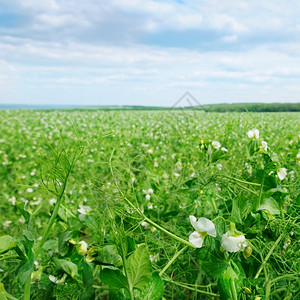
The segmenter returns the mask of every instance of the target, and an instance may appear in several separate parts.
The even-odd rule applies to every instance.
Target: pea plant
[[[69,119],[69,113],[50,112],[44,114],[44,120],[36,123],[47,128],[42,142],[38,130],[28,140],[36,141],[34,147],[23,144],[20,149],[30,156],[30,148],[38,151],[31,158],[33,165],[29,164],[31,183],[22,184],[21,166],[26,165],[15,149],[1,147],[7,185],[3,185],[3,198],[6,204],[1,209],[5,216],[0,233],[0,299],[7,299],[172,299],[296,299],[299,295],[299,239],[299,141],[291,132],[291,126],[284,129],[290,142],[283,145],[278,134],[272,134],[272,115],[267,122],[256,122],[257,115],[240,114],[225,116],[222,125],[218,114],[199,114],[192,121],[178,115],[165,122],[162,113],[113,112],[100,114],[96,112],[74,112],[72,116],[79,123],[75,125]],[[8,140],[11,127],[2,125],[3,134]],[[57,127],[48,128],[51,118],[61,121]],[[102,135],[91,121],[93,119],[102,131]],[[121,129],[115,130],[117,122]],[[176,131],[170,131],[175,125]]]

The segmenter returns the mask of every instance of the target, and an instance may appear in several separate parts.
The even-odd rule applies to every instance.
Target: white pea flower
[[[13,206],[16,204],[16,200],[15,196],[12,197],[8,199],[9,203],[10,201]]]
[[[259,130],[255,128],[256,129],[249,130],[247,133],[248,137],[251,139],[259,139]]]
[[[55,276],[51,275],[49,275],[49,280],[56,284],[62,284],[65,280],[67,278],[67,274],[64,274],[62,278],[61,279],[57,279]]]
[[[151,198],[150,194],[147,194],[145,197],[145,198],[148,202]]]
[[[224,147],[221,147],[221,151],[226,152],[228,152],[228,149]]]
[[[146,229],[150,229],[151,225],[150,227],[150,224],[144,221],[142,221],[141,223],[141,227],[142,226]]]
[[[151,189],[148,189],[147,193],[148,191],[148,194],[152,194],[153,193],[153,189],[149,188]]]
[[[58,201],[54,198],[50,198],[52,199],[49,199],[49,204],[52,206]]]
[[[208,235],[213,236],[211,237],[216,237],[216,231],[214,223],[210,220],[206,218],[202,217],[197,220],[195,216],[189,216],[191,224],[194,228],[195,230],[191,235],[190,233],[189,239],[190,243],[196,247],[197,248],[201,248],[205,237]]]
[[[221,144],[217,141],[212,141],[212,145],[215,149],[219,150],[221,146]]]
[[[12,222],[11,220],[6,220],[8,221],[3,222],[3,224],[2,224],[4,229],[8,229],[9,227]]]
[[[245,236],[242,234],[236,234],[230,235],[228,231],[226,233],[222,235],[222,238],[221,247],[227,251],[228,252],[236,252],[243,251],[247,246],[248,245],[246,241],[245,240]]]
[[[55,276],[51,275],[49,275],[49,280],[52,282],[56,283],[57,279]]]
[[[221,172],[222,168],[222,164],[218,163],[220,164],[216,164],[218,165],[216,166],[218,170],[220,170]]]
[[[81,255],[85,255],[87,252],[88,245],[85,241],[81,241],[77,243],[80,245],[78,249],[78,253]]]
[[[150,261],[153,262],[157,262],[159,258],[159,253],[155,253],[157,254],[152,254],[154,255],[150,254]]]
[[[278,178],[282,181],[286,176],[287,174],[287,169],[285,168],[279,168],[277,171]]]
[[[268,146],[267,142],[263,141],[261,143],[262,147],[266,152],[268,148]]]
[[[80,213],[79,218],[82,222],[84,219],[85,215],[86,215],[92,210],[89,206],[79,205],[79,207],[78,212]]]

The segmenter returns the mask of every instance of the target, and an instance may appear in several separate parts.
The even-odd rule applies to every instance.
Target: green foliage
[[[14,238],[8,235],[5,235],[0,237],[0,254],[3,254],[12,249],[16,247],[16,242],[15,244]]]
[[[299,250],[300,160],[299,156],[300,140],[296,133],[300,130],[299,114],[295,113],[230,113],[222,114],[191,110],[171,111],[144,111],[100,111],[96,110],[70,111],[0,111],[0,157],[1,161],[0,176],[1,187],[0,198],[0,295],[9,299],[9,294],[21,300],[25,293],[31,299],[241,299],[296,299],[299,288]],[[194,229],[188,216],[203,217],[213,221],[217,236],[206,235],[201,249],[195,249],[188,240]],[[233,237],[245,236],[248,246],[232,253],[221,247],[224,234],[229,232]],[[254,128],[260,129],[260,137],[248,137],[247,132]],[[236,107],[237,111],[258,109],[258,106]],[[278,176],[280,170],[284,171],[284,179]]]

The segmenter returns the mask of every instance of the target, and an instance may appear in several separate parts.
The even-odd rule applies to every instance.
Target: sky
[[[300,0],[253,0],[249,1],[231,0],[179,0],[175,1],[147,0],[0,0],[0,104],[67,105],[141,105],[172,106],[187,90],[202,104],[254,102],[300,102]]]

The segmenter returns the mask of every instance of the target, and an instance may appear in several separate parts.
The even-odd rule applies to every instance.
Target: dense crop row
[[[122,112],[12,111],[0,111],[0,198],[0,295],[9,299],[105,299],[186,299],[296,299],[299,288],[299,219],[300,125],[298,113],[259,114],[243,113],[222,114],[187,111]]]

